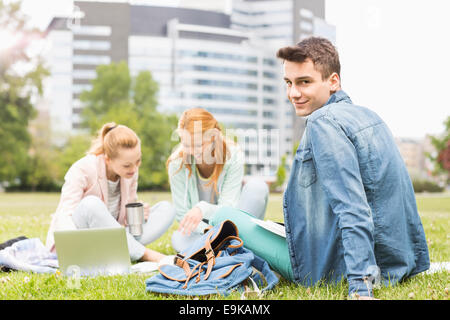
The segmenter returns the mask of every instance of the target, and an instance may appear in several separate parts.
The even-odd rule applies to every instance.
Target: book
[[[254,218],[250,219],[258,225],[263,228],[282,237],[286,238],[286,234],[284,224],[276,222],[269,220],[262,220]]]

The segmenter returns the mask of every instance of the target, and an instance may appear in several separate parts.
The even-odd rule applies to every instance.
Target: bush
[[[413,186],[414,190],[416,193],[421,192],[440,192],[444,191],[444,187],[439,186],[437,183],[427,180],[413,180]]]

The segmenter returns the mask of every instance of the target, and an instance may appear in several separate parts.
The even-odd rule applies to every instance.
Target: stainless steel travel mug
[[[143,232],[144,214],[144,209],[143,204],[138,202],[133,202],[135,203],[130,203],[126,204],[127,221],[129,229],[130,234],[134,236],[141,236]]]

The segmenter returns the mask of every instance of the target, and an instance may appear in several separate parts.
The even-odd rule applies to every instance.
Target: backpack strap
[[[237,228],[232,221],[228,220],[222,222],[217,233],[210,232],[206,237],[203,247],[187,257],[181,254],[177,254],[173,261],[175,265],[183,269],[186,275],[185,289],[189,280],[196,274],[195,271],[199,267],[198,276],[198,280],[202,271],[202,267],[207,264],[204,280],[207,280],[212,271],[216,261],[216,254],[218,255],[225,243],[233,239],[238,240],[239,244],[229,246],[233,248],[238,248],[243,245],[243,241],[238,236],[238,232]],[[193,259],[200,262],[191,270],[188,259]],[[214,234],[214,238],[212,241],[211,239]],[[209,230],[205,230],[207,234]],[[205,256],[207,260],[203,260]]]
[[[194,274],[195,270],[199,266],[201,271],[203,265],[207,263],[207,269],[205,275],[204,280],[207,280],[210,274],[215,263],[215,253],[211,245],[211,241],[210,241],[212,234],[210,234],[206,239],[203,249],[205,250],[204,255],[205,253],[206,259],[204,262],[197,265],[191,270],[188,262],[184,259],[182,255],[177,255],[174,259],[174,264],[179,267],[183,269],[187,277],[185,286],[187,283]],[[200,272],[199,275],[200,277]]]
[[[204,280],[207,280],[210,274],[215,263],[215,256],[214,251],[211,245],[210,239],[212,234],[210,234],[207,238],[205,242],[205,246],[204,247],[206,251],[205,252],[206,259],[207,265],[207,269],[206,273],[204,277]]]
[[[196,275],[195,271],[198,267],[199,269],[198,273],[200,277],[201,267],[206,263],[204,262],[202,263],[198,263],[190,272],[187,276],[184,286],[181,288],[186,289],[188,284],[188,283],[192,277],[194,277]]]
[[[179,267],[183,269],[187,277],[191,272],[190,267],[189,268],[189,263],[185,260],[181,259],[180,257],[176,256],[174,259],[174,264]]]

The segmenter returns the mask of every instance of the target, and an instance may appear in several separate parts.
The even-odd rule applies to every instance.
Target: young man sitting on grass
[[[394,284],[428,269],[430,264],[427,244],[422,224],[417,209],[413,187],[404,163],[390,131],[384,122],[371,110],[353,104],[345,92],[341,90],[339,56],[333,45],[324,38],[312,37],[302,41],[296,45],[279,49],[277,57],[282,59],[288,99],[292,102],[297,116],[306,117],[306,127],[292,164],[289,181],[283,197],[283,207],[286,238],[259,227],[251,217],[234,208],[225,208],[213,217],[211,224],[216,225],[225,219],[231,219],[237,226],[244,245],[269,263],[270,267],[288,280],[307,286],[313,285],[322,280],[336,283],[344,278],[348,281],[350,298],[373,299],[373,284],[382,281],[385,285]]]
[[[417,209],[413,187],[405,165],[389,129],[379,116],[369,109],[353,104],[348,95],[341,90],[339,57],[335,47],[325,38],[312,37],[302,41],[296,45],[279,49],[276,56],[283,60],[284,78],[288,97],[294,107],[297,116],[306,117],[306,127],[292,165],[289,181],[284,196],[283,205],[287,240],[294,281],[302,283],[313,284],[322,279],[339,281],[342,275],[348,280],[350,297],[373,298],[372,283],[381,277],[392,284],[429,269],[429,255],[423,227]]]

